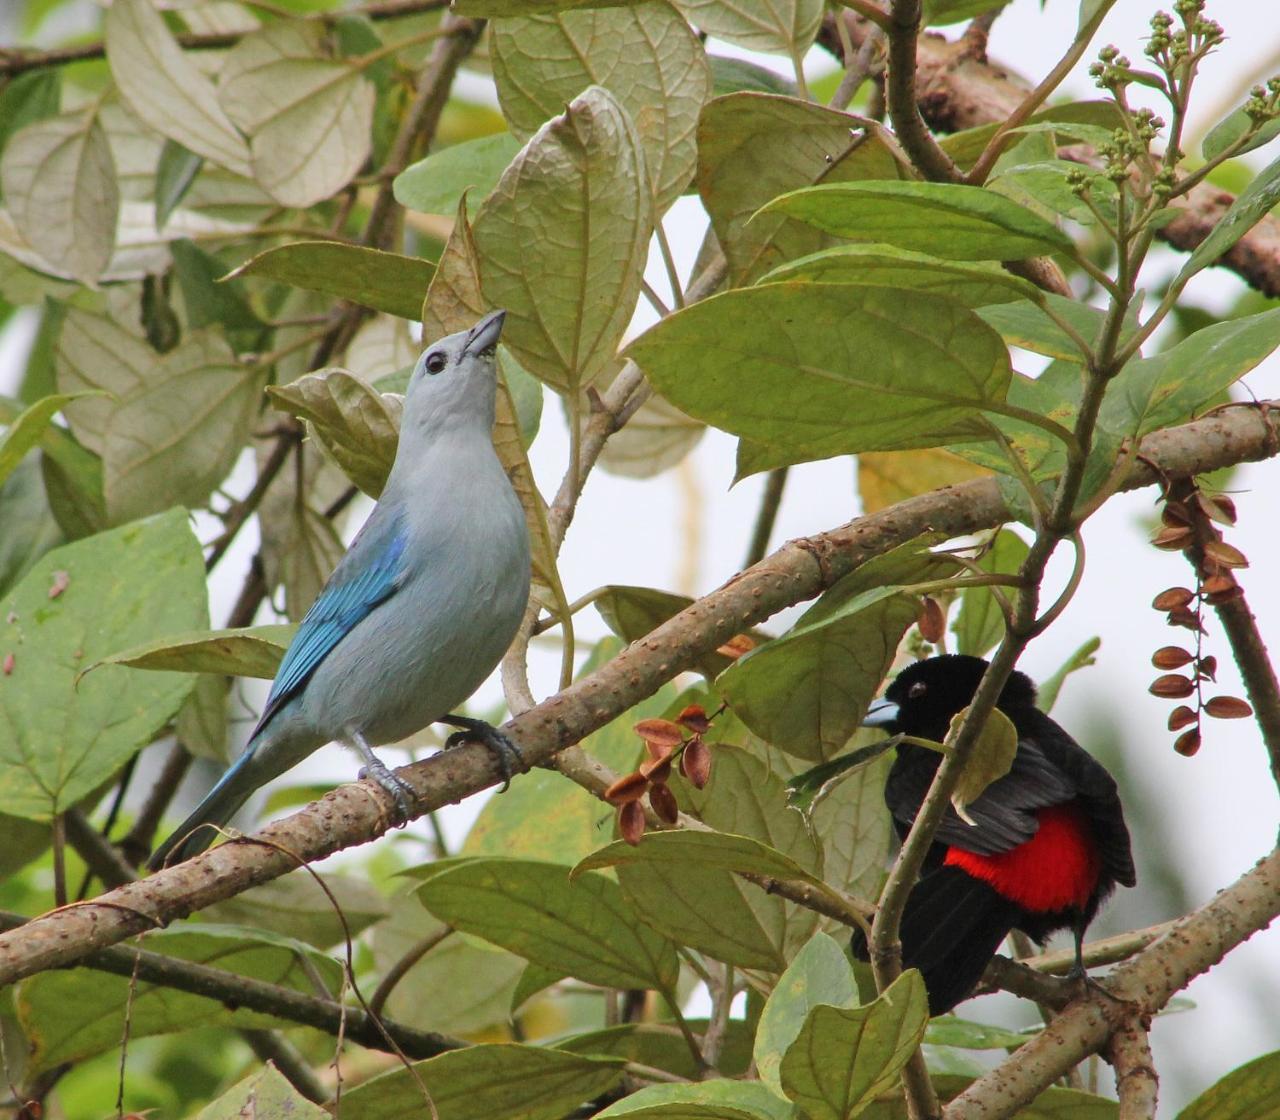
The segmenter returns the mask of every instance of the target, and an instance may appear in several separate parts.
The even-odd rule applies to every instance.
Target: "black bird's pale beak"
[[[898,704],[885,698],[879,698],[871,703],[862,722],[862,726],[893,729],[896,725],[900,712]]]
[[[478,355],[493,351],[499,341],[506,314],[505,309],[499,309],[490,313],[477,322],[468,334],[462,353],[469,355]]]

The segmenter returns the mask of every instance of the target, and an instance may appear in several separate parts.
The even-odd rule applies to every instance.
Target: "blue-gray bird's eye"
[[[428,355],[424,363],[426,371],[431,374],[437,374],[443,370],[446,364],[446,359],[444,355],[440,353],[433,353]]]

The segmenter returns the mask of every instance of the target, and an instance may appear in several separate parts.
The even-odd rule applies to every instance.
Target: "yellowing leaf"
[[[895,452],[865,452],[857,457],[857,482],[863,514],[870,514],[903,500],[931,490],[985,476],[991,473],[939,447],[911,451]]]
[[[1010,771],[1018,746],[1018,736],[1013,724],[999,709],[993,709],[984,725],[952,796],[952,804],[959,816],[969,824],[974,824],[965,809],[980,797],[987,787]],[[969,710],[967,706],[953,718],[948,738],[963,720]]]

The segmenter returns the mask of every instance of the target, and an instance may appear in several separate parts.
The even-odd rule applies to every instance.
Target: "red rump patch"
[[[1047,912],[1085,906],[1097,883],[1100,869],[1100,859],[1088,820],[1075,802],[1046,808],[1038,811],[1039,829],[1033,838],[1009,851],[988,857],[952,846],[944,859],[945,865],[958,866],[969,874],[988,883],[1003,896],[1034,912]]]

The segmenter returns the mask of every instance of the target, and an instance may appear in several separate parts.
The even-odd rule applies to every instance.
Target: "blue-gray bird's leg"
[[[411,818],[415,791],[381,762],[363,736],[358,730],[352,729],[349,733],[349,740],[364,760],[365,766],[359,777],[371,777],[394,799],[399,815],[397,823],[402,826]]]
[[[503,782],[501,792],[505,792],[514,773],[528,771],[522,751],[516,743],[485,721],[453,714],[440,717],[439,721],[462,729],[448,736],[444,749],[449,749],[467,741],[474,741],[483,745],[495,755]]]

